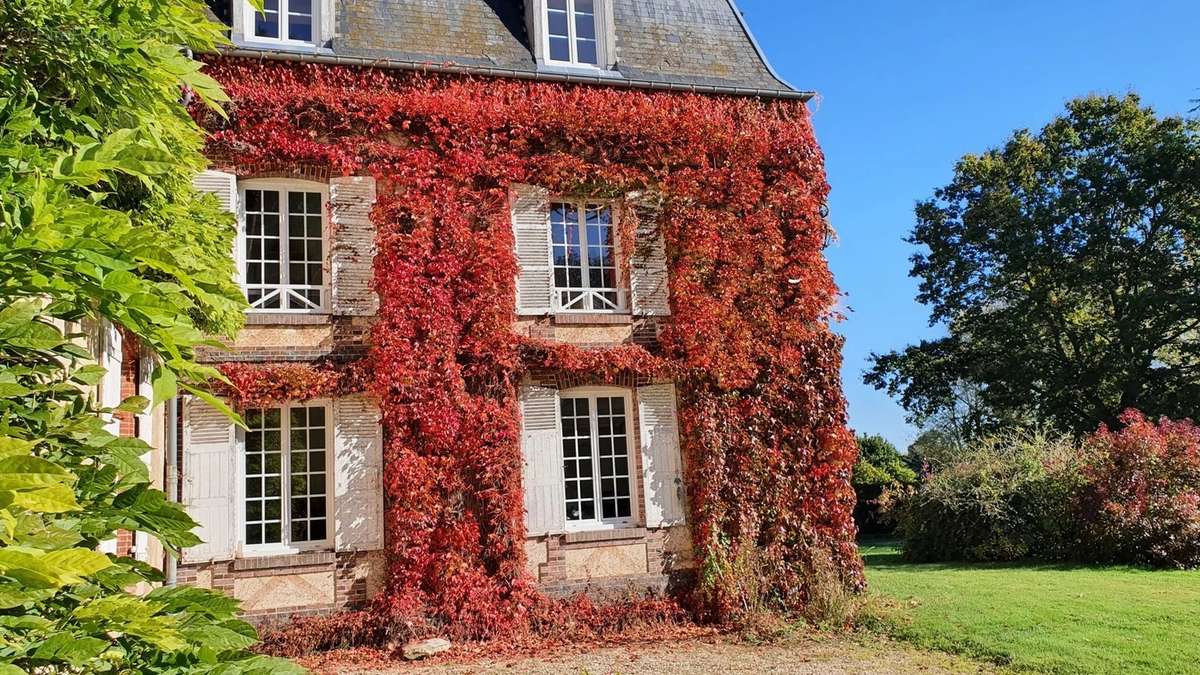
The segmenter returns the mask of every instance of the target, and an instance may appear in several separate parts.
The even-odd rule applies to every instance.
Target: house
[[[267,0],[261,14],[243,0],[210,0],[212,14],[229,25],[232,45],[210,63],[303,63],[316,69],[354,66],[379,70],[587,87],[612,93],[689,92],[708,96],[806,101],[810,94],[792,88],[773,73],[733,0]],[[314,397],[243,408],[244,430],[198,399],[180,399],[167,414],[169,426],[178,422],[177,449],[168,437],[167,476],[178,475],[179,498],[199,524],[204,544],[186,549],[172,574],[179,583],[222,589],[241,600],[247,616],[258,620],[329,612],[360,605],[389,583],[388,527],[404,528],[387,514],[386,438],[379,392],[334,389]],[[518,393],[524,539],[520,543],[527,577],[549,594],[660,589],[695,570],[684,477],[688,456],[681,452],[677,387],[669,375],[632,372],[602,381],[543,364],[521,372]],[[228,351],[207,351],[203,358],[217,364],[350,364],[370,353],[380,314],[379,275],[391,272],[376,261],[379,231],[371,215],[391,188],[369,171],[351,175],[314,163],[246,167],[226,154],[195,182],[238,216],[237,267],[250,306],[246,328]],[[509,185],[508,215],[518,272],[510,330],[523,339],[593,349],[653,345],[673,317],[663,239],[651,228],[637,228],[633,251],[619,237],[619,221],[633,212],[612,195],[560,194],[531,180]]]

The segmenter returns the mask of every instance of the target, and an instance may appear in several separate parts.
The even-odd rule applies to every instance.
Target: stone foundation
[[[325,615],[362,606],[382,589],[386,573],[383,551],[352,553],[319,552],[280,556],[269,556],[208,563],[180,565],[177,574],[178,584],[219,590],[242,602],[243,619],[259,625],[286,623],[293,616]]]

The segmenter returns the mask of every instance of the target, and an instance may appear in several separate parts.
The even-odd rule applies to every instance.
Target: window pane
[[[597,43],[593,40],[582,40],[577,40],[578,63],[598,65]]]
[[[595,25],[594,16],[587,14],[587,15],[576,13],[576,33],[577,39],[594,41],[596,37],[595,34]]]
[[[627,518],[631,512],[631,494],[629,472],[628,444],[624,431],[626,424],[624,413],[625,406],[623,397],[602,397],[597,399],[597,443],[600,458],[598,479],[600,484],[602,518]]]
[[[550,49],[550,59],[557,61],[570,61],[570,56],[569,39],[565,37],[551,37],[549,41]]]
[[[550,11],[548,21],[548,29],[551,36],[568,36],[568,21],[567,14],[563,12]]]
[[[258,37],[273,38],[279,38],[279,21],[278,0],[265,0],[264,5],[264,12],[255,12],[254,35]]]
[[[591,438],[588,434],[588,417],[590,413],[590,401],[585,398],[563,398],[560,403],[561,420],[563,432],[562,440],[564,463],[566,515],[569,521],[577,521],[589,519],[588,513],[594,513],[594,503],[592,493],[592,459],[590,449]]]
[[[244,469],[246,490],[245,503],[246,543],[251,545],[277,543],[282,542],[278,525],[282,518],[282,501],[279,488],[281,465],[281,452],[279,447],[280,421],[278,409],[260,410],[247,410],[244,418],[248,427],[245,437]]]
[[[313,41],[311,8],[306,0],[291,0],[289,8],[288,21],[288,36],[290,40],[309,42]]]
[[[289,484],[292,508],[290,529],[295,542],[319,541],[325,539],[325,528],[323,520],[326,510],[326,469],[324,452],[309,452],[313,448],[324,449],[326,436],[325,411],[321,406],[302,407],[297,405],[290,410],[291,428],[291,472]]]

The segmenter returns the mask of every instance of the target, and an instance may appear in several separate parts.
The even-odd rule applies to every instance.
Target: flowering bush
[[[1125,427],[1116,431],[1103,428],[1088,440],[1089,459],[1085,471],[1087,482],[1076,505],[1084,542],[1080,552],[1084,559],[1190,568],[1200,566],[1200,428],[1190,421],[1148,420],[1140,413],[1131,410],[1120,418]]]
[[[705,570],[695,599],[707,617],[727,621],[746,605],[745,588],[783,611],[804,608],[807,572],[818,559],[831,561],[842,585],[861,587],[849,478],[856,452],[840,387],[840,340],[827,327],[837,293],[822,252],[829,231],[821,212],[828,188],[806,107],[802,103],[407,74],[393,71],[220,59],[207,68],[232,96],[228,121],[198,108],[197,117],[210,130],[209,155],[242,174],[304,166],[375,176],[380,192],[372,217],[378,229],[374,285],[381,303],[371,342],[366,387],[380,399],[386,435],[384,484],[390,577],[380,608],[417,606],[461,637],[494,637],[528,625],[540,601],[524,574],[524,536],[517,384],[528,368],[554,368],[610,380],[624,374],[670,374],[678,384],[692,530]],[[536,183],[554,192],[616,197],[640,194],[639,204],[651,203],[668,252],[672,318],[654,352],[637,346],[589,351],[520,339],[513,331],[516,263],[507,199],[513,183]],[[730,562],[756,550],[755,584],[742,584]],[[617,236],[632,243],[638,209],[628,209]]]

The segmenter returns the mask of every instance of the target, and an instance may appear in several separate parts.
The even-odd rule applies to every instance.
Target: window
[[[597,6],[601,0],[546,0],[547,45],[547,60],[552,62],[582,65],[599,66],[601,54],[598,32]]]
[[[624,395],[564,395],[560,399],[561,438],[564,469],[566,518],[568,525],[624,524],[632,519],[632,513],[628,420],[629,398]]]
[[[249,40],[313,45],[316,41],[317,15],[314,5],[323,0],[264,0],[262,13],[254,8],[249,2],[245,2],[245,33]]]
[[[611,207],[597,204],[556,202],[551,204],[550,215],[555,309],[559,311],[604,312],[615,312],[625,309],[625,295],[618,284],[618,268],[616,260],[615,232]]]
[[[245,414],[244,451],[244,544],[249,547],[286,548],[305,548],[326,542],[328,538],[329,413],[324,405],[310,405],[247,410]]]
[[[244,211],[243,285],[252,311],[319,312],[325,308],[324,263],[324,250],[325,190],[267,187],[245,187],[242,196]]]

